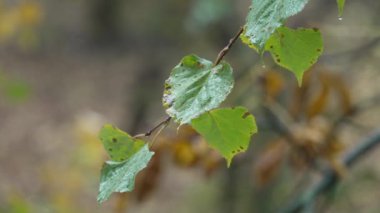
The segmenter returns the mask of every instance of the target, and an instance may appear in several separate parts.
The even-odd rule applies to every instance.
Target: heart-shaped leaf
[[[265,45],[267,41],[275,30],[282,25],[287,18],[296,14],[302,10],[308,1],[309,0],[252,0],[252,4],[249,11],[246,22],[245,29],[241,37],[243,42],[246,43],[261,53],[263,52]]]
[[[114,192],[128,192],[134,189],[135,178],[138,172],[145,168],[152,157],[154,153],[148,150],[148,145],[145,145],[126,160],[122,162],[108,161],[104,164],[101,173],[100,185],[99,187],[98,202],[100,203],[108,199],[110,195]]]
[[[218,151],[227,161],[227,165],[229,166],[233,157],[238,153],[246,151],[250,141],[251,136],[257,132],[257,128],[254,117],[243,106],[234,108],[216,109],[205,113],[191,122],[191,126],[204,137],[210,146]]]
[[[124,161],[140,150],[145,144],[145,142],[139,139],[135,139],[128,134],[121,130],[107,123],[101,130],[99,134],[99,137],[103,144],[112,161]]]
[[[205,112],[218,107],[231,91],[234,82],[232,74],[232,68],[228,63],[224,62],[214,66],[212,62],[201,58],[195,55],[188,55],[182,59],[180,63],[173,69],[170,76],[166,81],[163,99],[163,105],[167,108],[166,111],[176,121],[181,124],[190,123],[190,121]]]
[[[306,71],[317,61],[323,50],[323,43],[321,34],[318,29],[308,29],[300,28],[295,30],[285,27],[281,27],[276,30],[267,42],[265,49],[270,52],[273,58],[277,64],[293,72],[298,80],[299,85],[301,85],[304,72]]]

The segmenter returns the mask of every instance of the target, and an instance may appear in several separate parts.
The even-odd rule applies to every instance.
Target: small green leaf
[[[192,127],[205,138],[209,145],[220,153],[227,161],[227,165],[230,166],[232,159],[237,153],[247,151],[251,136],[257,132],[257,128],[254,117],[243,106],[234,108],[216,109],[205,113],[191,122]]]
[[[252,0],[252,4],[246,20],[245,30],[241,37],[244,43],[248,44],[260,53],[264,51],[265,44],[275,30],[282,25],[287,18],[296,14],[302,10],[308,1],[309,0]]]
[[[186,24],[188,28],[197,32],[203,30],[208,27],[212,24],[220,20],[231,12],[230,8],[231,8],[233,2],[229,0],[195,0],[192,4],[190,9],[190,13],[187,19]]]
[[[265,49],[270,52],[273,58],[277,64],[293,72],[298,80],[298,84],[301,85],[304,72],[310,68],[317,61],[323,50],[323,43],[321,34],[318,29],[306,29],[300,28],[295,30],[285,27],[279,27],[276,31],[267,42]]]
[[[128,192],[133,190],[134,186],[135,178],[138,172],[145,168],[150,160],[155,153],[148,150],[148,145],[145,145],[135,153],[128,159],[126,161],[120,162],[109,161],[105,163],[102,169],[100,181],[99,192],[97,200],[100,203],[108,199],[110,195],[114,192]]]
[[[31,89],[30,85],[26,82],[20,79],[16,79],[0,71],[0,96],[4,96],[10,101],[15,103],[19,103],[25,101],[30,97],[31,93]]]
[[[10,100],[14,102],[21,102],[27,99],[30,95],[31,90],[29,85],[25,82],[19,80],[15,80],[13,81],[9,81],[4,85],[5,93],[6,97]]]
[[[341,17],[343,14],[343,12],[345,4],[345,0],[337,0],[338,9],[339,13],[339,17]]]
[[[129,158],[141,149],[145,144],[145,142],[139,139],[135,139],[128,134],[119,129],[118,129],[111,125],[107,124],[102,128],[100,132],[99,137],[111,159],[114,161],[124,161]]]
[[[232,68],[228,63],[224,62],[214,66],[212,62],[201,58],[195,55],[188,55],[182,59],[180,63],[172,70],[170,77],[166,80],[165,89],[163,97],[163,104],[166,109],[167,114],[174,118],[176,122],[181,124],[190,123],[190,121],[205,112],[218,107],[231,91],[234,82],[232,74]]]

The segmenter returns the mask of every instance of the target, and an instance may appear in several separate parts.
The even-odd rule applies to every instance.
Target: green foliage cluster
[[[216,149],[226,160],[229,167],[234,156],[238,153],[246,151],[251,140],[251,136],[257,132],[257,128],[254,116],[244,107],[218,108],[230,93],[234,85],[233,69],[227,62],[221,61],[226,51],[214,63],[209,60],[193,55],[186,56],[175,66],[166,82],[163,97],[163,105],[166,109],[166,113],[181,126],[185,124],[191,125],[197,132],[205,138],[211,148]],[[248,14],[244,28],[239,34],[243,42],[261,54],[268,51],[278,65],[294,73],[301,86],[303,74],[317,61],[323,50],[323,43],[321,34],[318,29],[292,29],[283,25],[286,19],[302,11],[308,0],[252,0],[252,5]],[[100,138],[112,161],[107,161],[103,167],[101,177],[98,201],[103,202],[114,192],[125,192],[133,190],[135,177],[138,172],[145,168],[154,153],[150,151],[147,143],[120,130],[110,125],[105,125],[100,133]],[[340,15],[344,5],[344,0],[337,0]],[[229,49],[234,41],[232,40],[225,51]]]

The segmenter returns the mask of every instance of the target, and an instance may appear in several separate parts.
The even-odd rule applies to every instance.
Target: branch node
[[[222,60],[224,57],[229,51],[232,46],[243,32],[244,31],[244,27],[241,27],[240,29],[233,38],[230,39],[228,44],[220,51],[214,63],[214,66],[218,65]]]

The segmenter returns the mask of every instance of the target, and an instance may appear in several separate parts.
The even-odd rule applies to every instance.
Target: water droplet
[[[264,56],[262,53],[260,56],[260,60],[262,68],[262,69],[266,69],[266,66],[264,60]]]
[[[344,19],[341,17],[339,17],[338,20],[341,21]]]

